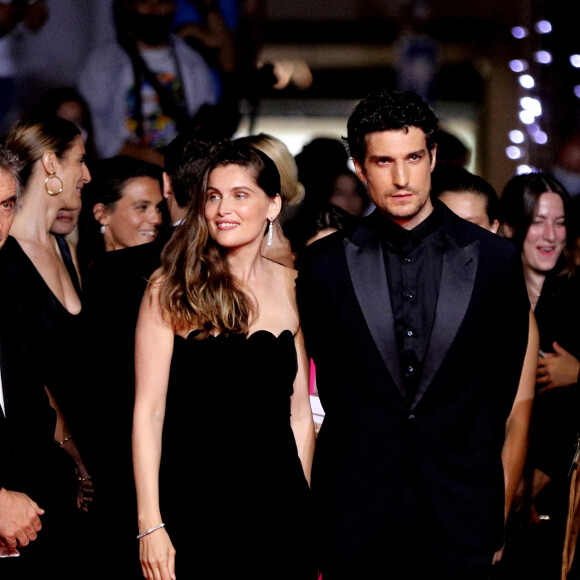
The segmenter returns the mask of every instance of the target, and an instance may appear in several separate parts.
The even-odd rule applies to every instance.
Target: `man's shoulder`
[[[478,242],[480,246],[480,252],[487,253],[498,253],[510,258],[518,255],[517,249],[511,241],[489,231],[482,227],[461,218],[445,207],[444,210],[444,223],[445,233],[459,245],[464,246],[468,245],[474,242]]]

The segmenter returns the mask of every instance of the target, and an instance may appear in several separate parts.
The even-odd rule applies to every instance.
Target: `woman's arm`
[[[72,458],[76,465],[77,487],[78,487],[77,498],[77,507],[85,512],[89,510],[90,505],[93,500],[94,488],[91,478],[86,468],[78,448],[68,427],[61,411],[48,388],[45,388],[51,407],[55,410],[57,418],[54,438],[61,448]]]
[[[305,476],[310,485],[311,470],[315,441],[315,433],[309,394],[309,360],[306,353],[301,327],[295,337],[298,365],[298,369],[294,385],[294,391],[291,400],[291,424]]]
[[[143,299],[137,324],[135,348],[136,386],[133,428],[133,454],[134,472],[137,496],[139,533],[143,533],[160,525],[162,521],[159,499],[159,472],[165,407],[174,337],[172,329],[163,321],[156,287],[150,285]],[[169,580],[175,578],[175,551],[167,533],[162,527],[139,539],[140,545],[140,557],[144,576],[150,580]]]

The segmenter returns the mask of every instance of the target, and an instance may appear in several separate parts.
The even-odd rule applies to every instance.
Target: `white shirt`
[[[2,383],[1,372],[0,374],[0,406],[4,415],[5,416],[6,416],[5,407],[4,397],[3,394]]]

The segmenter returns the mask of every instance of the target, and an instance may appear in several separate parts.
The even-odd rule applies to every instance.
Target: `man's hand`
[[[553,346],[555,353],[546,353],[545,357],[538,360],[537,376],[536,381],[541,387],[537,393],[556,388],[569,386],[577,383],[580,371],[580,361],[567,351],[554,342]]]
[[[18,545],[24,547],[37,538],[37,532],[41,530],[42,526],[40,518],[45,512],[30,497],[21,492],[11,491],[1,488],[0,491],[0,542],[9,552],[15,552]]]

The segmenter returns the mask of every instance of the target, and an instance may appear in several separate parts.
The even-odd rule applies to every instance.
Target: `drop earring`
[[[273,225],[274,219],[270,218],[267,219],[269,219],[268,230],[267,247],[272,245],[273,237]]]
[[[103,226],[102,224],[100,228],[100,232],[103,236],[104,235],[107,227],[107,224],[103,224]]]

